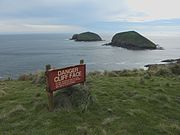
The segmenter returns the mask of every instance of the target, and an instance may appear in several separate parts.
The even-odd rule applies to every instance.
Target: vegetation
[[[88,73],[86,87],[77,86],[61,90],[54,93],[55,108],[54,112],[49,112],[47,108],[47,96],[45,91],[44,78],[43,72],[35,75],[26,75],[20,77],[19,80],[9,80],[0,82],[0,133],[3,135],[13,135],[11,134],[26,135],[38,134],[49,135],[51,134],[56,135],[142,135],[180,135],[180,90],[179,92],[180,84],[180,78],[179,73],[175,72],[180,70],[180,67],[172,68],[167,72],[164,68],[161,72],[155,68],[147,71],[141,70],[131,70],[98,72]]]
[[[147,65],[148,69],[148,72],[153,75],[169,76],[171,76],[180,75],[180,63],[170,63],[168,64],[157,64]]]
[[[121,47],[129,49],[156,49],[156,45],[148,39],[138,33],[134,31],[130,31],[126,32],[118,33],[114,35],[110,44],[110,45],[115,46]]]
[[[72,40],[79,41],[101,41],[102,40],[100,36],[98,34],[90,32],[83,32],[85,33],[75,34],[72,36]]]

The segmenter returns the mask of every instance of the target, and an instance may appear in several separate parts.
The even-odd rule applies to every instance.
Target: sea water
[[[22,74],[27,73],[32,73],[41,70],[45,70],[45,64],[51,64],[55,68],[61,68],[75,64],[79,64],[80,59],[84,59],[84,60],[87,65],[87,72],[93,71],[116,70],[142,68],[147,64],[160,63],[161,60],[173,58],[180,58],[180,37],[172,37],[168,36],[162,37],[147,37],[151,40],[165,49],[163,50],[129,50],[118,47],[103,46],[103,44],[110,42],[112,35],[106,35],[102,36],[105,41],[93,42],[77,42],[68,39],[71,38],[72,34],[18,34],[16,35],[0,35],[0,78],[7,77],[16,77]]]

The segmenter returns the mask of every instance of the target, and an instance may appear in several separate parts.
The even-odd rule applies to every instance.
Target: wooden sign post
[[[80,64],[83,65],[84,64],[84,60],[82,60],[84,59],[80,60]],[[85,81],[84,80],[81,84],[81,85],[85,85]]]
[[[49,111],[53,111],[54,106],[53,99],[53,92],[60,89],[72,86],[76,84],[79,84],[84,85],[86,78],[86,65],[84,64],[84,60],[80,60],[80,65],[77,65],[64,68],[58,69],[51,69],[51,67],[50,65],[46,65],[46,85],[47,85],[46,89],[48,97],[49,107]]]
[[[49,109],[48,107],[49,111],[53,111],[53,107],[54,109],[53,104],[54,106],[53,100],[54,102],[53,97],[53,91],[51,91],[47,82],[48,82],[47,72],[51,69],[51,65],[46,65],[46,90],[48,98],[48,105]]]

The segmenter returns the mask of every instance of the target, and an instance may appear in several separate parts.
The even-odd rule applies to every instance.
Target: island
[[[85,32],[78,34],[74,34],[71,39],[71,40],[78,41],[102,41],[102,39],[98,34],[91,32]]]
[[[135,31],[126,31],[128,32],[123,32],[115,34],[112,39],[110,43],[106,44],[107,45],[115,46],[124,48],[134,50],[152,49],[158,49],[158,46],[154,43],[145,37]]]

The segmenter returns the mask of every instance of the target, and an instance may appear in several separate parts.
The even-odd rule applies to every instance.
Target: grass
[[[88,75],[87,80],[88,93],[82,94],[85,92],[79,87],[71,88],[54,93],[57,101],[59,99],[61,103],[65,101],[70,108],[66,109],[61,106],[56,106],[55,112],[49,112],[47,108],[47,96],[45,90],[45,85],[42,83],[38,85],[36,81],[32,83],[32,80],[28,80],[26,76],[20,80],[0,81],[0,134],[5,135],[30,135],[34,134],[41,135],[51,135],[49,134],[58,135],[180,135],[180,76],[148,76],[143,70],[138,74],[136,70],[129,74],[128,71],[118,72],[92,73]],[[88,106],[85,111],[81,111],[84,109],[80,106],[90,98],[86,95],[91,95],[92,102],[88,101]],[[71,95],[67,102],[62,96],[64,94]]]

